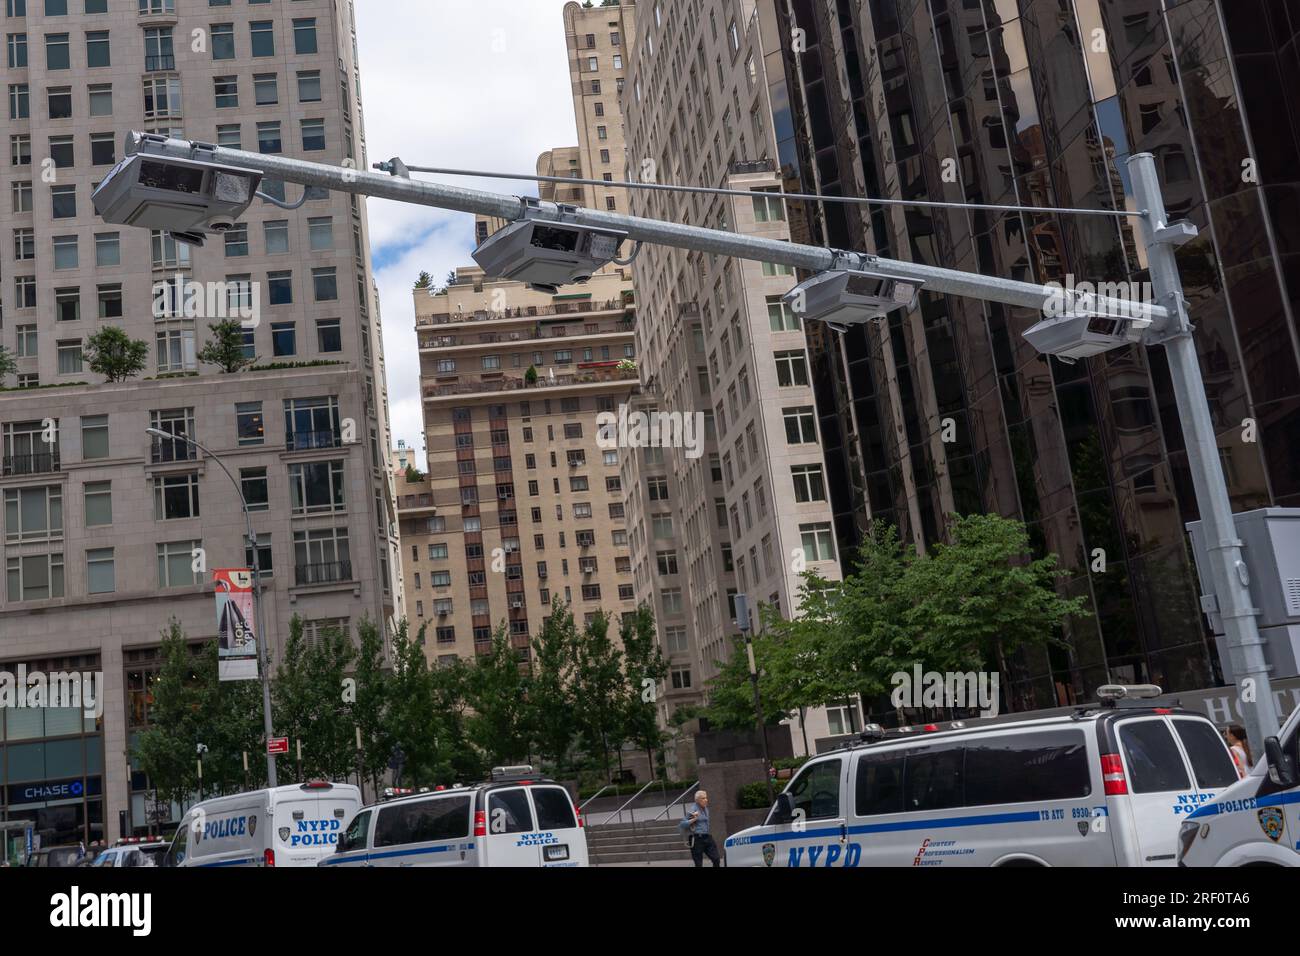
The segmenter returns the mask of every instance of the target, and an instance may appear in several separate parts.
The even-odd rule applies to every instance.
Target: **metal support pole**
[[[1175,246],[1181,236],[1166,228],[1168,224],[1154,159],[1151,153],[1138,153],[1127,160],[1137,206],[1148,211],[1139,221],[1138,234],[1147,254],[1153,292],[1170,317],[1163,330],[1158,323],[1146,332],[1146,345],[1164,344],[1196,497],[1204,527],[1210,564],[1209,577],[1213,579],[1249,740],[1253,753],[1262,754],[1264,738],[1278,734],[1279,723],[1262,641],[1258,633],[1246,566],[1243,560],[1225,480],[1175,256]]]
[[[591,227],[623,230],[631,240],[656,243],[705,253],[791,266],[818,273],[835,267],[876,266],[925,285],[927,290],[988,300],[1038,310],[1061,295],[1061,288],[913,263],[682,224],[566,205],[563,210],[570,221]],[[520,197],[415,180],[406,177],[308,162],[289,157],[256,153],[175,139],[141,142],[142,134],[134,132],[127,137],[125,152],[188,159],[199,158],[228,166],[262,172],[267,177],[306,186],[511,220],[521,217],[524,207]],[[1126,300],[1098,296],[1093,300],[1098,311],[1150,319],[1157,324],[1167,316],[1162,306],[1136,305]],[[560,205],[543,201],[541,210],[559,216]]]
[[[735,598],[736,623],[744,638],[748,669],[751,683],[755,710],[756,721],[760,737],[764,766],[764,776],[768,794],[769,803],[774,802],[774,793],[772,781],[772,766],[769,753],[766,726],[762,709],[758,675],[751,637],[751,621],[746,594],[737,594]]]

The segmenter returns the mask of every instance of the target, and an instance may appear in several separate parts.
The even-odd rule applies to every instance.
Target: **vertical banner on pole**
[[[258,680],[258,648],[254,620],[252,571],[245,569],[215,569],[214,576],[218,633],[219,663],[219,679],[223,681]]]

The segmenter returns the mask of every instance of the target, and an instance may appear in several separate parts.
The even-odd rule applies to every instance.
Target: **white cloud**
[[[408,164],[531,174],[539,154],[550,148],[577,144],[562,14],[564,0],[361,0],[356,7],[362,93],[369,160],[373,163],[398,155]],[[452,268],[472,263],[473,219],[468,215],[374,199],[368,202],[370,234],[381,301],[390,408],[394,437],[417,449],[423,448],[423,424],[418,383],[419,365],[411,287],[421,269],[440,281]],[[418,177],[500,192],[536,194],[533,183],[483,179],[464,179],[414,174]]]

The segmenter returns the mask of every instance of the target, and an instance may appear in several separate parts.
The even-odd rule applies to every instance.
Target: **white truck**
[[[163,861],[163,866],[194,867],[308,867],[334,852],[339,837],[361,806],[360,790],[354,785],[316,781],[209,799],[188,809]]]
[[[1300,866],[1300,708],[1295,708],[1277,736],[1266,739],[1264,757],[1256,763],[1247,776],[1222,792],[1217,799],[1200,807],[1184,821],[1179,833],[1179,865],[1191,867],[1210,866]]]

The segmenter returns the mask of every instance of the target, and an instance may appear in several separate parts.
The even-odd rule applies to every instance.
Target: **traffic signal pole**
[[[1252,747],[1262,750],[1263,738],[1277,733],[1278,719],[1232,514],[1174,254],[1175,245],[1196,234],[1190,223],[1168,223],[1152,156],[1139,153],[1128,160],[1137,209],[1111,211],[1116,218],[1137,218],[1137,235],[1147,255],[1157,303],[1141,303],[1099,295],[1090,297],[1089,310],[1108,316],[1150,320],[1141,340],[1147,345],[1162,344],[1166,349],[1197,499],[1209,541],[1210,569],[1232,653],[1234,673],[1244,681],[1240,698]],[[587,227],[624,231],[632,241],[660,244],[710,254],[784,265],[817,273],[835,269],[882,269],[903,280],[920,284],[927,290],[1041,311],[1062,300],[1062,288],[837,250],[543,201],[537,206],[542,214]],[[128,136],[127,152],[182,159],[198,159],[256,172],[288,183],[514,221],[522,216],[526,205],[521,197],[410,179],[407,167],[398,159],[385,164],[386,174],[173,139],[142,139],[142,133]],[[1106,214],[1104,210],[1058,209],[1056,213]],[[952,208],[980,208],[977,204],[949,203]],[[1048,211],[1033,207],[1018,207],[1031,214]]]

